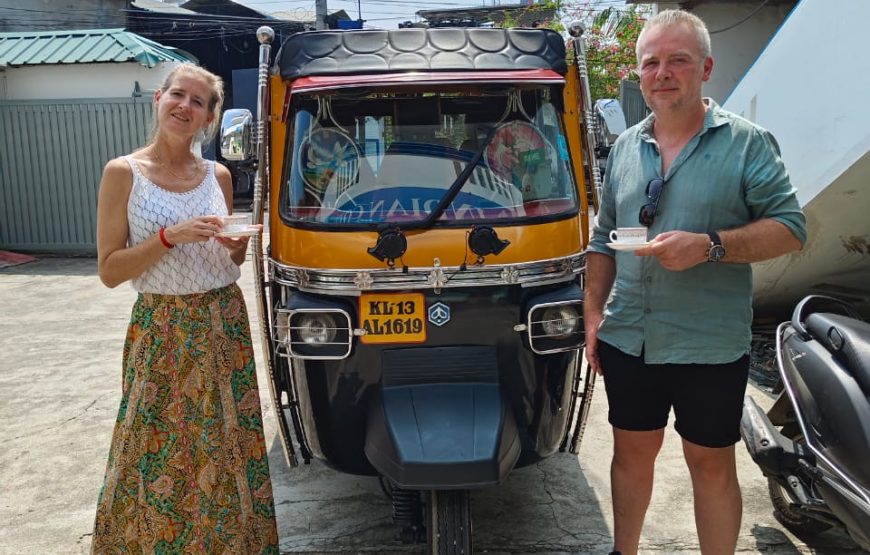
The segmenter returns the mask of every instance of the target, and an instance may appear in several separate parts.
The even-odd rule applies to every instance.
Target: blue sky
[[[441,1],[431,0],[359,0],[327,0],[329,10],[344,9],[353,19],[357,18],[361,7],[362,17],[366,22],[366,26],[386,28],[396,28],[398,23],[410,20],[415,20],[415,12],[420,10],[453,8],[474,7],[504,3],[515,3],[490,0],[467,1],[457,0],[445,0]],[[237,2],[267,13],[279,11],[293,11],[298,9],[314,11],[315,0],[233,0]]]
[[[396,28],[400,22],[416,20],[415,12],[423,10],[446,9],[491,6],[503,4],[519,4],[526,0],[358,0],[327,0],[329,10],[344,9],[352,19],[357,19],[360,9],[366,27],[385,28]],[[315,0],[232,0],[238,3],[246,5],[265,13],[282,11],[291,12],[297,10],[314,12]],[[577,14],[592,10],[597,12],[605,8],[626,9],[626,0],[563,0],[562,5],[569,17],[577,17]]]

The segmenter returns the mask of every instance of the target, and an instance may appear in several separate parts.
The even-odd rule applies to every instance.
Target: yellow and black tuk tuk
[[[584,250],[588,234],[588,205],[597,173],[584,115],[589,116],[581,48],[569,64],[563,38],[553,31],[534,29],[417,29],[307,32],[291,36],[271,59],[271,30],[262,28],[260,33],[260,94],[257,120],[245,111],[229,110],[223,119],[222,152],[227,160],[257,161],[253,221],[265,223],[269,247],[253,242],[259,307],[274,404],[288,461],[319,459],[340,472],[378,476],[393,500],[395,521],[409,541],[427,540],[432,553],[470,553],[472,540],[469,490],[503,483],[513,468],[534,463],[561,450],[576,452],[591,399],[594,377],[581,373]]]

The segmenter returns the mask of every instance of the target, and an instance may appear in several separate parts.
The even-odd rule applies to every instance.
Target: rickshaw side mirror
[[[618,136],[626,130],[626,121],[624,113],[618,100],[614,99],[598,99],[593,107],[598,120],[598,130],[600,135],[597,143],[609,146],[613,144]]]
[[[246,109],[231,109],[224,112],[221,124],[221,137],[220,142],[221,154],[224,159],[230,161],[250,161],[254,158],[253,119],[251,112]]]

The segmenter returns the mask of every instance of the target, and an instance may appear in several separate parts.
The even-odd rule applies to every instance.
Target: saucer
[[[633,251],[649,246],[651,242],[636,243],[618,242],[610,242],[605,244],[613,250],[622,251]]]
[[[261,230],[260,226],[248,225],[241,229],[237,229],[222,231],[215,234],[216,237],[234,238],[247,237],[259,234]]]

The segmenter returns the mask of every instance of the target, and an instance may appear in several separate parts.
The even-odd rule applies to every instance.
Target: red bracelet
[[[175,245],[169,242],[165,236],[165,227],[161,227],[159,231],[159,237],[161,242],[167,249],[171,249],[175,247]]]

